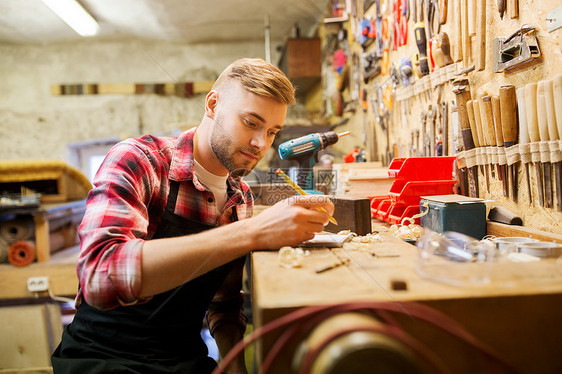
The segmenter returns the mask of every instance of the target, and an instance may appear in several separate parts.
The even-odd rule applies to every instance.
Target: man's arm
[[[176,287],[256,249],[276,249],[288,245],[296,245],[313,237],[315,233],[323,230],[334,210],[334,206],[327,197],[322,199],[317,196],[300,196],[283,200],[260,214],[251,218],[195,234],[181,237],[167,238],[145,241],[142,248],[142,284],[140,297],[151,296]],[[323,208],[329,213],[318,211],[319,206]]]

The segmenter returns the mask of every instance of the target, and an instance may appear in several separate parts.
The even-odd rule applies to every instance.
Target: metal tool
[[[318,152],[328,146],[336,143],[341,137],[350,134],[349,130],[339,134],[333,131],[322,133],[314,133],[290,140],[279,145],[279,154],[281,159],[287,160],[292,159],[297,160],[299,164],[299,168],[297,180],[297,184],[303,188],[309,193],[315,193],[313,173],[313,167],[318,161]]]
[[[493,114],[493,119],[495,131],[496,141],[499,152],[497,153],[505,153],[504,148],[504,140],[502,130],[502,128],[500,102],[499,96],[494,95],[491,99]],[[509,195],[508,190],[508,179],[506,173],[506,165],[504,164],[498,163],[498,172],[503,188],[503,193],[506,197]]]
[[[537,114],[537,83],[528,83],[525,87],[525,106],[527,121],[527,128],[529,132],[529,137],[531,142],[540,142],[540,135]],[[539,205],[544,207],[543,171],[539,162],[534,163],[537,182]]]
[[[539,81],[537,85],[537,121],[539,128],[539,134],[541,142],[545,142],[550,140],[549,126],[546,106],[545,85],[545,81]],[[552,208],[553,199],[552,180],[552,173],[550,161],[542,162],[545,160],[541,160],[544,190],[544,206],[547,208]]]
[[[506,85],[501,87],[500,86],[499,94],[501,121],[501,128],[504,146],[506,148],[513,146],[517,143],[517,135],[518,131],[517,122],[517,114],[516,110],[517,104],[516,91],[514,85]],[[509,166],[511,182],[511,197],[513,201],[517,202],[518,188],[517,167],[516,163]]]
[[[493,65],[492,72],[502,72],[511,69],[536,58],[540,57],[540,51],[537,38],[533,35],[535,27],[528,26],[522,27],[506,38],[498,37],[493,39],[493,57],[492,61]]]
[[[487,138],[487,132],[484,127],[486,123],[482,121],[483,116],[482,113],[483,106],[479,105],[481,100],[477,99],[472,100],[473,106],[475,122],[479,139],[479,143],[480,147],[485,147],[489,145]],[[487,164],[479,166],[481,171],[485,176],[486,184],[486,191],[490,193],[490,186],[488,166]]]
[[[441,110],[442,116],[441,114],[442,122],[442,131],[443,151],[443,155],[448,157],[449,153],[449,139],[450,139],[448,135],[449,131],[449,124],[448,107],[448,103],[445,99],[441,104]]]
[[[520,144],[525,144],[529,143],[529,134],[527,126],[526,104],[525,95],[525,87],[521,87],[516,90],[519,125],[518,129],[519,131],[519,140]],[[529,204],[532,205],[532,191],[530,181],[530,176],[529,163],[525,162],[525,167],[526,181],[529,198]]]
[[[468,84],[468,80],[463,80],[458,82],[460,84],[454,85],[453,92],[456,97],[456,103],[458,116],[461,128],[461,134],[463,141],[464,149],[467,151],[475,148],[475,142],[477,138],[471,128],[469,121],[469,117],[467,109],[467,104],[470,100],[471,97],[470,88]],[[478,173],[477,166],[474,166],[468,169],[469,183],[469,192],[472,197],[479,197],[479,192]]]
[[[424,22],[423,21],[423,0],[416,0],[416,8],[419,6],[415,13],[418,17],[416,20],[414,32],[416,43],[419,53],[419,65],[422,76],[429,74],[429,67],[427,49],[427,40]]]
[[[557,126],[558,134],[558,140],[562,139],[562,75],[559,75],[553,78],[553,94],[555,114]],[[557,196],[557,211],[562,212],[562,162],[556,162],[554,166],[555,170],[555,184]]]
[[[497,0],[498,11],[500,15],[500,19],[504,20],[503,19],[503,18],[506,6],[506,0]]]

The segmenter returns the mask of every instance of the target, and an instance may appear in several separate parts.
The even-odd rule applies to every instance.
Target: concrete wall
[[[54,84],[91,83],[162,83],[166,82],[214,80],[229,63],[240,57],[264,57],[263,42],[185,45],[161,42],[131,41],[127,42],[87,42],[37,46],[21,46],[0,44],[0,160],[17,159],[54,159],[65,160],[66,144],[97,139],[120,137],[124,138],[146,133],[166,134],[178,129],[198,124],[203,114],[204,94],[190,99],[151,95],[107,95],[53,96],[49,87]],[[280,57],[272,50],[273,63]]]

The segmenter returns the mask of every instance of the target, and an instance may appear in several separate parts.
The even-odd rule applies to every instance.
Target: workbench
[[[73,299],[78,289],[78,282],[76,264],[79,252],[79,244],[52,254],[49,242],[49,222],[59,219],[81,219],[85,209],[85,200],[60,203],[44,203],[37,207],[2,211],[2,215],[32,215],[35,225],[35,237],[37,256],[37,261],[27,266],[17,267],[10,264],[0,264],[0,320],[9,322],[0,326],[0,373],[52,373],[50,359],[51,353],[60,341],[62,334],[61,310],[57,302],[52,301],[48,292],[32,293],[27,289],[27,280],[31,277],[48,277],[48,284],[52,294]]]
[[[498,355],[523,373],[562,373],[562,359],[559,353],[559,343],[562,332],[562,264],[550,259],[531,263],[494,263],[491,268],[485,269],[486,264],[470,263],[453,263],[443,259],[443,268],[427,268],[425,274],[449,275],[467,281],[462,287],[422,277],[416,269],[419,260],[417,247],[392,236],[389,231],[380,233],[382,241],[371,244],[372,250],[367,252],[325,248],[312,250],[300,268],[285,268],[278,265],[278,251],[257,251],[252,253],[252,287],[254,328],[258,329],[282,316],[308,306],[334,304],[357,301],[385,301],[399,304],[406,312],[412,303],[421,303],[443,313],[461,324],[478,339],[492,348]],[[455,374],[489,372],[478,357],[479,353],[442,332],[410,317],[397,315],[402,328],[440,357]],[[262,361],[282,331],[275,331],[258,340],[256,347],[258,366]],[[281,352],[274,366],[273,373],[292,373],[290,366],[297,343],[291,348]],[[324,264],[335,261],[338,257],[351,259],[349,263],[317,274],[315,269]],[[489,274],[490,283],[472,282],[473,276]],[[406,290],[393,290],[391,284],[396,281],[406,286]],[[380,225],[373,228],[384,230]]]
[[[49,239],[50,232],[49,221],[65,217],[69,219],[76,217],[78,224],[81,220],[86,209],[86,199],[73,201],[41,203],[38,207],[24,207],[16,209],[5,209],[0,212],[0,217],[23,215],[32,215],[35,228],[35,241],[37,262],[48,262],[50,257],[51,251]]]

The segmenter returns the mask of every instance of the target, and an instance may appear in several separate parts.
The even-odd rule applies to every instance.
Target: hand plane
[[[537,38],[533,34],[536,28],[531,26],[526,26],[517,30],[511,35],[507,37],[498,37],[493,39],[493,72],[504,72],[530,60],[540,57],[540,52]]]

